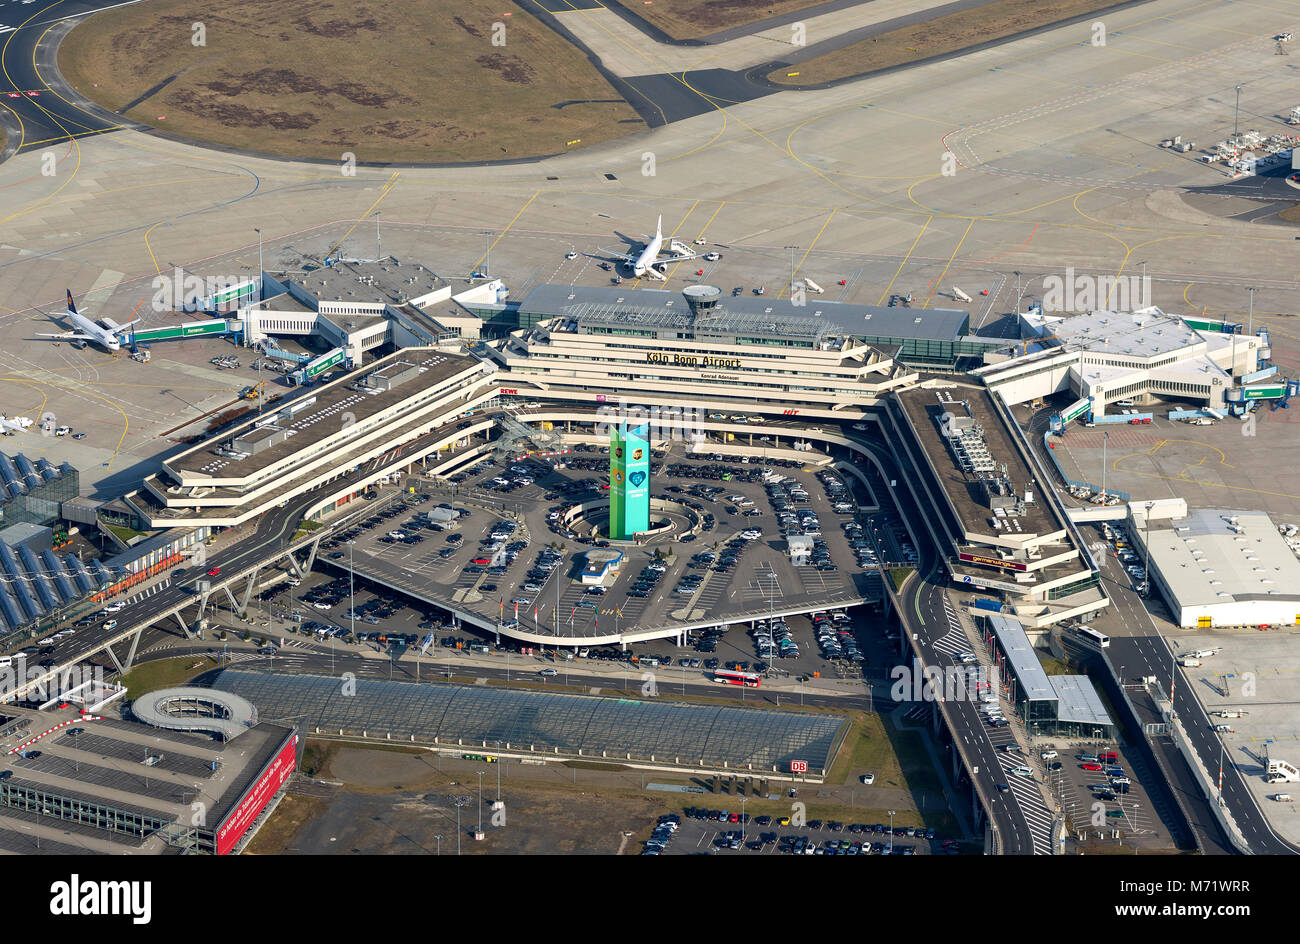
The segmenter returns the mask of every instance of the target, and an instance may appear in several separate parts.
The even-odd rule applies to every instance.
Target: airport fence
[[[1050,442],[1051,431],[1043,432],[1043,441],[1044,451],[1050,458],[1058,476],[1070,489],[1087,490],[1093,493],[1099,493],[1103,491],[1102,486],[1084,481],[1076,480],[1066,475],[1062,466],[1055,454],[1055,450]],[[1106,487],[1105,491],[1108,496],[1114,496],[1125,502],[1131,501],[1131,494],[1111,487]]]

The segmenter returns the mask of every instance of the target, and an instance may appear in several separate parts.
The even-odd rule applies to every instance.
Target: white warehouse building
[[[1162,517],[1176,508],[1153,506],[1148,527],[1144,502],[1130,503],[1132,537],[1143,547],[1140,556],[1149,558],[1148,576],[1153,590],[1162,594],[1175,621],[1182,627],[1199,628],[1235,626],[1300,625],[1300,562],[1267,514],[1261,512],[1201,509],[1183,513],[1182,517]]]

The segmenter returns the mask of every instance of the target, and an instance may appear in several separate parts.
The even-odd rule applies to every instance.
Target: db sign
[[[807,773],[808,769],[808,762],[804,760],[794,760],[790,762],[790,769],[792,773]]]

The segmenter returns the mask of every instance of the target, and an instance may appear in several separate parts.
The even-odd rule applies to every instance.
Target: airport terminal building
[[[1227,331],[1197,329],[1188,319],[1165,313],[1155,306],[1131,312],[1096,311],[1066,317],[1037,314],[1021,314],[1021,333],[1031,339],[1000,355],[989,354],[990,365],[972,372],[1010,404],[1018,404],[1064,392],[1087,401],[1094,416],[1105,415],[1118,400],[1151,403],[1160,396],[1199,402],[1211,409],[1224,409],[1236,378],[1251,378],[1257,370],[1264,345],[1260,338]]]
[[[687,308],[709,315],[699,323],[700,340],[725,341],[734,327],[750,338],[755,327],[771,326],[761,342],[776,346],[800,346],[796,335],[780,338],[771,335],[777,325],[802,328],[798,331],[806,338],[842,336],[887,353],[893,359],[912,368],[952,370],[963,360],[979,358],[988,347],[988,341],[969,337],[969,315],[966,311],[857,305],[823,300],[816,296],[805,296],[803,304],[795,304],[790,298],[774,299],[752,296],[725,296],[714,286],[691,286],[683,294],[661,289],[632,289],[616,286],[579,286],[563,284],[543,284],[533,287],[520,302],[467,306],[486,322],[511,327],[511,333],[547,322],[553,324],[600,312],[620,310],[652,320],[654,315],[682,314]]]
[[[649,290],[622,293],[565,286],[541,286],[528,294],[530,300],[541,292],[551,317],[530,328],[519,329],[491,348],[506,378],[555,394],[584,399],[593,391],[613,391],[632,400],[640,394],[671,394],[696,401],[709,398],[742,399],[779,414],[795,409],[817,406],[834,410],[873,402],[885,393],[915,384],[918,374],[896,361],[897,348],[878,348],[848,333],[846,327],[814,306],[799,308],[780,301],[757,311],[748,303],[742,311],[722,302],[720,290],[711,286],[692,286],[683,293]]]
[[[1067,619],[1087,619],[1110,602],[1100,586],[1100,575],[1084,541],[1047,482],[1039,486],[1031,452],[1017,436],[1013,420],[988,389],[956,383],[946,389],[916,388],[889,399],[886,405],[896,450],[919,505],[935,509],[930,523],[945,553],[945,565],[954,583],[966,589],[1002,590],[1020,622],[1039,629]]]
[[[372,364],[214,434],[204,442],[165,460],[161,471],[146,478],[141,489],[124,498],[150,527],[236,526],[270,510],[289,499],[337,481],[337,493],[322,494],[322,504],[348,496],[380,474],[384,459],[404,447],[407,463],[452,448],[466,436],[453,421],[497,394],[491,363],[430,347],[411,347],[376,360]],[[352,476],[370,466],[374,473],[370,478]]]

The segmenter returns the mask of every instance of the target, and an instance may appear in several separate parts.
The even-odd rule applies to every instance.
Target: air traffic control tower
[[[610,506],[609,537],[613,540],[635,540],[637,533],[649,530],[649,484],[650,448],[645,438],[647,431],[644,425],[629,430],[625,423],[612,429],[610,447]]]

